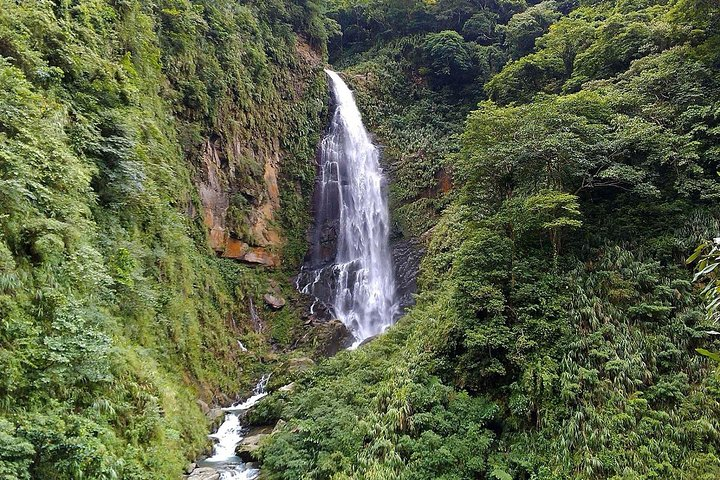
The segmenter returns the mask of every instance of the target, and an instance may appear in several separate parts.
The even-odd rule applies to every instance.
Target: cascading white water
[[[379,162],[379,152],[364,126],[352,92],[336,72],[325,70],[331,82],[335,108],[328,133],[321,142],[319,176],[316,187],[316,226],[329,219],[334,221],[334,232],[337,237],[334,257],[329,265],[320,260],[320,239],[315,243],[310,266],[306,265],[298,278],[299,290],[313,295],[329,305],[336,316],[353,332],[357,343],[379,333],[392,324],[397,311],[395,279],[389,244],[389,214],[384,178]]]
[[[266,386],[270,375],[264,375],[256,386],[251,397],[242,402],[227,408],[223,409],[226,413],[224,421],[216,433],[210,435],[216,442],[213,448],[213,455],[200,463],[203,466],[210,466],[220,474],[220,480],[255,480],[259,475],[259,470],[247,467],[235,453],[235,449],[237,445],[243,438],[245,430],[241,422],[241,414],[255,405],[258,401],[266,396]]]

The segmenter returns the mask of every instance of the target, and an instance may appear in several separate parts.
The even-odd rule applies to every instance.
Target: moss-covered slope
[[[289,342],[298,319],[287,309],[277,315],[263,309],[261,299],[271,279],[281,289],[291,290],[286,280],[302,250],[314,156],[326,94],[321,66],[325,39],[324,26],[313,3],[161,0],[151,2],[87,0],[53,1],[0,1],[0,457],[0,478],[101,478],[146,479],[176,478],[190,458],[206,447],[207,422],[195,399],[222,403],[246,388],[271,355],[268,341]],[[252,256],[246,258],[226,253],[227,244],[242,241]],[[248,306],[253,298],[263,324],[253,324]],[[211,192],[228,203],[215,211]],[[219,189],[209,188],[211,175]]]

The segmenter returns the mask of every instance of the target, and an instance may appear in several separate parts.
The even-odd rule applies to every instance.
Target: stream
[[[243,420],[247,411],[268,394],[266,388],[270,375],[264,375],[255,387],[252,396],[243,401],[223,409],[225,413],[224,420],[216,432],[209,436],[215,441],[212,456],[198,462],[197,467],[189,476],[188,480],[218,478],[222,480],[255,480],[259,475],[259,470],[243,462],[235,453],[236,446],[242,441],[248,429],[243,424]],[[219,477],[215,476],[215,472],[219,473]]]

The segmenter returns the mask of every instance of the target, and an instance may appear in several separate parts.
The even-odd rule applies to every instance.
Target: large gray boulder
[[[318,353],[324,356],[330,357],[352,345],[354,338],[352,334],[339,318],[331,321],[315,326],[315,334],[317,349]]]
[[[220,473],[214,469],[209,467],[201,467],[193,470],[189,475],[185,477],[188,480],[220,480]]]
[[[266,293],[263,297],[265,303],[274,310],[278,310],[284,307],[286,303],[286,300],[277,294]]]
[[[258,460],[257,453],[262,443],[273,431],[273,427],[269,426],[251,428],[247,434],[236,447],[236,455],[241,458],[245,462],[255,462]]]

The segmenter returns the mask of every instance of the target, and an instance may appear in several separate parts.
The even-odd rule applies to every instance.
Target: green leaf
[[[720,353],[708,351],[708,350],[700,348],[697,348],[696,351],[702,355],[707,357],[711,359],[716,362],[720,363]]]
[[[495,468],[491,473],[491,477],[495,478],[499,480],[513,480],[513,477],[505,471],[499,468]]]

